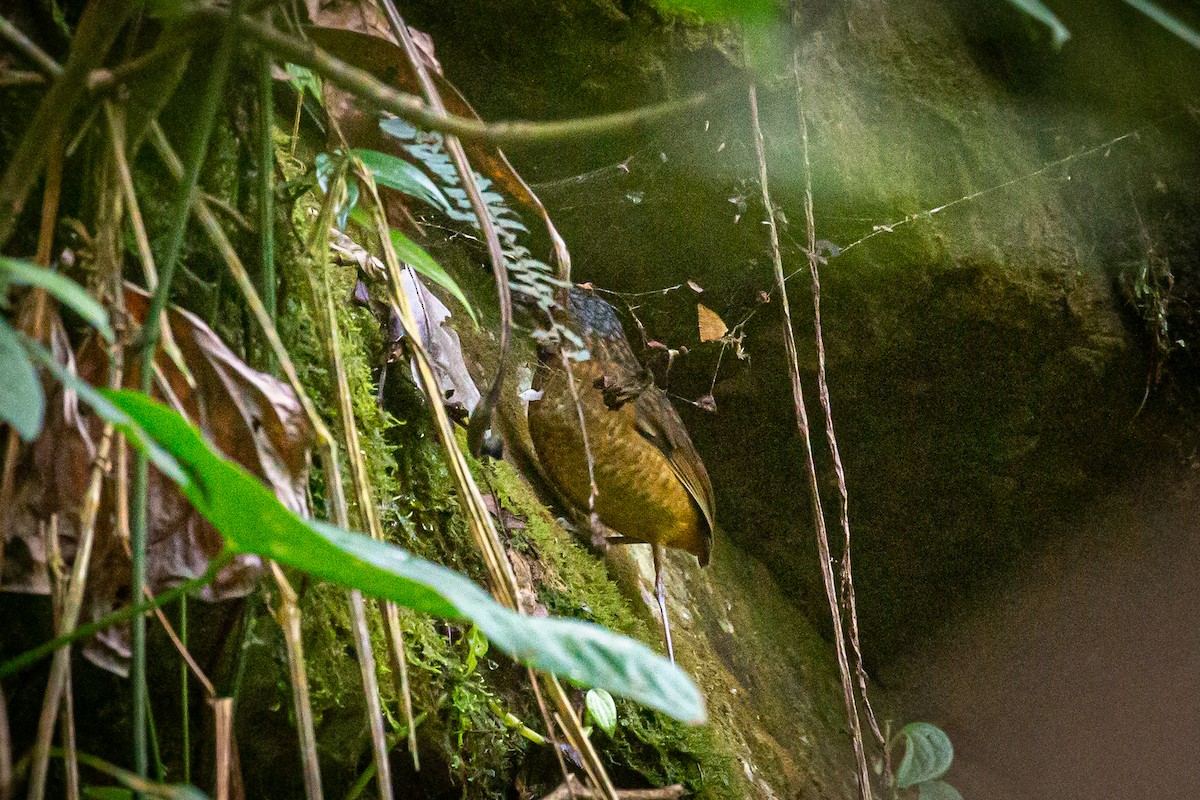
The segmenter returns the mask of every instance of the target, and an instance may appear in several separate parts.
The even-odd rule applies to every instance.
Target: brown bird
[[[655,587],[669,655],[674,660],[663,586],[662,559],[664,546],[681,549],[696,555],[701,566],[709,564],[716,508],[708,474],[674,407],[633,353],[613,307],[589,292],[573,288],[569,294],[569,324],[581,338],[591,357],[584,361],[572,362],[571,371],[580,402],[577,408],[558,347],[543,347],[532,387],[544,394],[529,404],[529,430],[544,473],[572,505],[587,513],[592,492],[580,423],[580,406],[592,457],[595,485],[594,510],[601,522],[621,536],[608,539],[615,543],[649,543],[654,547]]]

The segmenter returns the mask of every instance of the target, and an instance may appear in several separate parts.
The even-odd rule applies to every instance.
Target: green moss
[[[483,567],[467,534],[449,476],[423,400],[412,384],[404,361],[388,364],[386,409],[381,406],[375,389],[385,350],[380,324],[368,310],[348,302],[357,276],[356,267],[322,264],[297,246],[281,255],[280,266],[286,288],[279,328],[308,394],[313,397],[331,430],[341,430],[335,419],[335,385],[319,321],[324,310],[315,308],[308,276],[326,269],[365,471],[377,502],[386,536],[412,552],[480,578]],[[490,661],[469,659],[462,628],[404,613],[402,623],[424,772],[444,770],[468,797],[500,797],[513,782],[513,772],[528,744],[491,711],[493,702],[527,716],[537,711],[517,693],[511,672]],[[349,781],[369,758],[364,720],[365,708],[345,591],[332,585],[313,585],[302,600],[304,641],[313,709],[329,783],[336,769]],[[369,616],[382,697],[393,733],[405,732],[380,616],[372,606]],[[305,193],[296,203],[291,217],[301,240],[308,238],[305,225],[318,206],[315,197]],[[310,487],[316,516],[324,514],[326,489],[321,472],[314,470]],[[342,469],[353,522],[358,517],[344,452]]]
[[[495,462],[487,475],[487,485],[493,489],[501,506],[523,520],[525,528],[513,531],[512,545],[514,549],[532,556],[539,567],[539,598],[553,614],[585,618],[618,632],[649,641],[650,633],[644,618],[632,611],[628,600],[609,576],[603,562],[589,552],[556,521],[515,468],[506,462]]]

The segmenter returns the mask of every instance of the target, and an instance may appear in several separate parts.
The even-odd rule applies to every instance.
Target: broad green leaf
[[[0,256],[0,288],[6,283],[27,286],[39,287],[47,291],[78,314],[110,342],[114,337],[105,309],[80,286],[76,283],[58,273],[37,266],[27,261]]]
[[[1059,49],[1070,37],[1070,32],[1057,17],[1052,10],[1039,0],[1009,0],[1009,2],[1026,14],[1038,20],[1050,28],[1054,47]]]
[[[1176,36],[1195,48],[1200,49],[1200,33],[1154,3],[1144,0],[1123,0],[1129,5],[1148,17]]]
[[[704,703],[695,686],[681,670],[643,644],[590,623],[574,620],[522,616],[504,607],[473,582],[446,567],[415,557],[397,546],[297,516],[283,506],[266,486],[233,462],[216,452],[190,423],[170,409],[135,391],[102,391],[109,404],[96,407],[100,413],[114,406],[121,413],[110,420],[125,430],[132,419],[140,430],[129,437],[139,447],[152,439],[175,460],[186,477],[177,481],[185,495],[236,551],[253,553],[420,611],[457,621],[473,622],[492,643],[522,663],[625,696],[686,722],[701,722],[705,717]]]
[[[953,756],[952,744],[946,734],[938,727],[924,721],[907,724],[902,730],[906,743],[906,750],[896,774],[897,783],[900,789],[938,779],[949,769]]]
[[[391,240],[398,257],[422,275],[448,291],[464,308],[474,324],[478,325],[478,319],[473,308],[457,283],[442,266],[419,245],[411,240],[403,232],[389,227]],[[375,226],[368,213],[360,208],[355,208],[350,215],[351,219],[367,230],[374,230]]]
[[[963,800],[962,796],[954,787],[949,784],[939,780],[933,780],[920,783],[918,786],[919,796],[919,800]]]
[[[605,690],[592,688],[586,694],[586,708],[593,722],[610,736],[614,735],[618,721],[615,703],[611,695]]]
[[[9,423],[22,439],[29,442],[36,437],[40,431],[44,420],[45,402],[40,381],[17,334],[4,319],[0,316],[0,421]]]
[[[361,161],[374,177],[377,183],[422,201],[449,215],[453,210],[450,202],[438,187],[419,167],[401,158],[380,152],[366,149],[355,149],[350,152]]]

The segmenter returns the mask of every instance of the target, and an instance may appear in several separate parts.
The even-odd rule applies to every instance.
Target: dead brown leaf
[[[701,342],[707,342],[720,341],[728,331],[728,327],[718,314],[702,304],[697,303],[699,337]]]
[[[205,323],[190,313],[172,308],[166,312],[172,335],[195,382],[195,390],[164,352],[157,358],[154,396],[192,420],[221,451],[270,486],[282,503],[297,513],[307,513],[306,486],[311,433],[297,398],[285,383],[250,368],[228,349]],[[39,523],[58,513],[65,559],[73,559],[78,523],[78,512],[103,422],[79,403],[74,394],[57,385],[50,387],[46,429],[23,456],[12,527],[7,533],[5,590],[45,594],[49,589],[45,549],[37,533]],[[199,514],[173,484],[152,468],[148,485],[147,583],[154,594],[205,572],[224,544],[221,536]],[[111,469],[103,491],[85,605],[86,618],[95,619],[129,603],[131,573],[127,535],[117,511],[117,472]],[[60,360],[92,385],[105,385],[108,369],[107,353],[96,339],[87,339],[74,355],[66,347],[60,321],[56,323],[55,350]],[[200,595],[213,601],[247,595],[255,585],[263,566],[257,556],[237,556]],[[128,638],[125,629],[109,629],[85,646],[85,654],[96,663],[121,674],[127,670]],[[148,310],[148,297],[138,289],[127,288],[125,302],[130,318],[140,323]],[[140,384],[137,368],[126,370],[123,385],[132,388]]]

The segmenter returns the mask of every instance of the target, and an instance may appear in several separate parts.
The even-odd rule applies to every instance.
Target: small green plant
[[[602,689],[590,689],[586,695],[586,702],[587,718],[589,722],[594,724],[610,736],[614,735],[618,721],[616,706],[613,697],[606,691]]]
[[[953,746],[945,732],[935,725],[923,721],[906,724],[888,743],[889,750],[903,740],[905,747],[904,754],[893,775],[888,776],[893,798],[899,798],[902,792],[916,787],[918,800],[963,800],[962,796],[954,787],[939,779],[948,771],[953,759]]]

